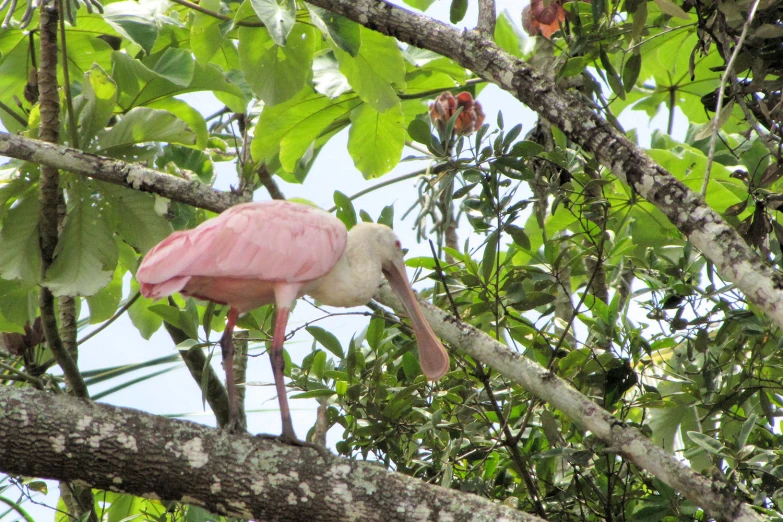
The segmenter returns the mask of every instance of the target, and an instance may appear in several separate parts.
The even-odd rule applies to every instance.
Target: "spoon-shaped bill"
[[[412,323],[418,345],[420,365],[424,373],[429,380],[436,380],[443,376],[449,369],[449,357],[446,351],[423,316],[414,293],[408,281],[404,264],[401,259],[392,262],[384,271],[392,289],[400,298]]]

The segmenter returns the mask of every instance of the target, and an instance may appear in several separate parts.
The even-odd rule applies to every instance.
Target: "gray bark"
[[[537,521],[541,519],[473,495],[431,485],[421,480],[388,471],[378,465],[335,457],[325,463],[313,449],[289,446],[270,440],[227,432],[185,421],[170,419],[66,396],[7,386],[0,388],[0,472],[86,483],[93,487],[150,498],[185,502],[224,515],[269,521],[301,520],[322,521],[407,521],[411,520],[496,521]]]

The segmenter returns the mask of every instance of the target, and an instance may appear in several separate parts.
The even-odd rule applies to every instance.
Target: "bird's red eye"
[[[397,249],[401,249],[401,242],[399,240],[395,240],[395,246]]]

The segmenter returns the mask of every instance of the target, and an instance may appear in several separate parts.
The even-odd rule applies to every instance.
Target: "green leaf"
[[[371,105],[380,112],[384,111],[397,105],[399,101],[395,88],[403,89],[405,85],[405,66],[403,57],[396,40],[362,27],[361,32],[361,46],[358,54],[354,57],[337,46],[332,49],[340,64],[340,70],[346,77],[354,90],[362,100]]]
[[[117,101],[117,87],[115,83],[99,65],[95,64],[91,70],[85,73],[82,85],[82,93],[74,101],[74,105],[82,107],[78,112],[78,126],[80,130],[80,141],[86,149],[91,139],[106,126],[112,116]]]
[[[209,139],[209,135],[204,117],[200,112],[184,101],[176,98],[168,97],[163,99],[149,103],[147,107],[166,111],[172,114],[187,124],[188,129],[192,131],[196,134],[196,138],[195,147],[201,149],[206,148]]]
[[[326,133],[335,127],[339,128],[340,122],[348,123],[350,113],[361,101],[353,95],[345,95],[334,100],[316,93],[306,86],[301,92],[287,102],[271,107],[265,107],[259,119],[258,128],[264,132],[257,132],[251,145],[251,152],[256,161],[272,162],[279,152],[281,166],[288,172],[293,172],[299,161],[311,145],[322,133]]]
[[[160,59],[161,69],[156,65],[151,69],[141,62],[121,52],[112,53],[113,66],[112,77],[118,85],[118,104],[126,111],[138,106],[142,106],[162,98],[198,91],[210,91],[217,94],[225,94],[221,98],[233,111],[244,112],[247,101],[241,88],[228,80],[222,71],[216,65],[197,63],[191,54],[181,49],[175,52],[172,47],[171,53],[167,51],[165,60]],[[181,84],[185,77],[192,78],[186,86]],[[176,70],[184,71],[183,75],[175,75]]]
[[[624,87],[626,91],[630,91],[634,86],[638,78],[640,73],[642,60],[640,52],[634,51],[626,61],[625,65],[624,65],[622,78]]]
[[[720,454],[725,448],[719,441],[703,433],[695,431],[687,431],[688,437],[695,443],[710,453],[715,454]]]
[[[207,63],[222,46],[224,41],[224,37],[220,27],[221,21],[213,16],[203,13],[197,11],[193,11],[193,19],[190,30],[190,47],[197,61]],[[220,0],[200,0],[199,5],[211,11],[216,12],[220,12]]]
[[[337,208],[336,215],[345,225],[349,230],[357,223],[356,213],[351,200],[343,193],[339,191],[334,191],[334,201]]]
[[[663,13],[667,14],[671,16],[685,20],[690,20],[690,16],[679,6],[670,0],[655,0],[655,2]]]
[[[154,333],[162,326],[163,320],[159,315],[149,310],[149,306],[153,304],[154,300],[140,296],[137,300],[128,310],[129,317],[134,325],[138,330],[143,339],[149,340]],[[132,290],[134,292],[138,291],[138,283],[133,279]]]
[[[98,134],[96,145],[93,150],[100,150],[103,155],[111,155],[111,149],[147,142],[169,142],[193,145],[197,142],[197,135],[186,123],[168,111],[152,109],[144,107],[136,107],[129,112],[114,126]]]
[[[411,138],[415,141],[426,145],[430,145],[432,137],[430,126],[428,123],[421,119],[415,118],[409,124],[407,131]]]
[[[317,350],[314,356],[310,369],[310,375],[319,381],[323,379],[324,371],[326,364],[326,353],[321,350]]]
[[[592,16],[595,24],[598,25],[599,21],[606,11],[606,0],[593,0],[591,3]]]
[[[238,32],[239,40],[239,54],[242,70],[255,95],[269,105],[276,105],[288,100],[301,91],[311,74],[316,42],[315,28],[304,24],[296,24],[290,32],[291,36],[287,45],[283,46],[278,45],[265,28],[240,27]]]
[[[497,18],[494,37],[496,44],[510,54],[516,57],[522,57],[521,43],[522,39],[515,26],[509,19],[506,12],[501,12]]]
[[[123,276],[126,271],[118,265],[109,284],[93,295],[86,298],[88,304],[90,309],[90,314],[89,318],[90,324],[96,324],[104,321],[110,318],[117,310],[122,297]]]
[[[380,176],[388,172],[399,163],[404,145],[405,135],[405,129],[403,125],[403,115],[400,105],[380,113],[365,103],[353,110],[351,117],[352,121],[349,135],[348,150],[356,166],[362,173],[366,180]]]
[[[191,339],[198,339],[198,323],[197,319],[194,321],[192,316],[186,311],[164,303],[157,303],[149,306],[147,310],[160,316],[164,321],[181,330]]]
[[[81,190],[70,190],[68,212],[65,219],[53,262],[46,275],[46,284],[55,296],[93,295],[111,281],[118,259],[118,250],[112,235],[94,201]]]
[[[456,24],[462,21],[467,11],[468,5],[468,0],[452,0],[450,8],[450,20],[452,24]]]
[[[138,3],[131,1],[109,4],[104,7],[104,13],[105,21],[109,23],[117,32],[133,42],[137,43],[149,55],[159,35],[159,28],[154,17],[150,16],[145,16],[138,12]]]
[[[410,6],[423,12],[427,10],[436,0],[403,0],[406,4]]]
[[[12,323],[11,328],[3,327],[0,331],[11,332],[15,331],[22,333],[25,325],[33,322],[38,314],[38,300],[39,288],[32,283],[21,283],[18,281],[10,281],[0,278],[0,312],[6,321]]]
[[[327,398],[332,396],[336,394],[336,392],[332,390],[326,389],[318,389],[296,394],[291,395],[291,399],[297,399],[320,398]]]
[[[39,201],[37,193],[32,192],[18,200],[15,206],[11,208],[3,218],[0,233],[0,275],[3,279],[12,280],[18,279],[31,282],[39,282],[40,274],[40,251],[38,225],[39,221]]]
[[[344,75],[340,72],[338,63],[333,53],[329,52],[318,55],[313,61],[313,76],[312,80],[315,90],[319,93],[331,98],[336,98],[352,89]]]
[[[531,246],[530,240],[525,232],[524,228],[513,225],[509,225],[504,228],[512,237],[513,241],[522,248],[526,250],[530,250]]]
[[[393,205],[388,205],[383,208],[378,218],[377,223],[386,225],[391,228],[393,227],[394,215],[394,209]]]
[[[173,230],[170,224],[155,211],[155,196],[131,189],[104,183],[99,184],[100,191],[107,201],[105,212],[113,227],[126,243],[130,244],[142,253],[146,252],[169,235]]]
[[[320,344],[340,359],[344,358],[344,354],[343,349],[338,339],[331,333],[319,327],[313,326],[307,326],[306,331]]]
[[[526,311],[552,303],[555,299],[554,295],[545,292],[535,291],[525,293],[525,298],[520,301],[510,303],[513,308],[520,311]]]
[[[748,438],[750,434],[754,429],[758,420],[758,416],[752,413],[743,424],[739,434],[737,438],[737,451],[739,451],[746,446]]]
[[[357,57],[361,44],[361,40],[360,25],[342,16],[333,13],[325,9],[306,4],[311,15],[311,19],[316,26],[329,36],[338,47],[349,54],[353,57]]]
[[[497,248],[498,231],[496,230],[489,235],[485,244],[485,248],[482,260],[482,276],[486,284],[489,283],[490,279],[496,268]]]
[[[282,46],[286,45],[289,33],[291,33],[296,21],[296,7],[295,0],[250,0],[253,9],[268,30],[270,35],[277,45]]]
[[[15,100],[24,100],[24,91],[28,78],[29,57],[30,53],[28,36],[24,31],[3,30],[0,39],[0,103],[0,121],[9,133],[16,133],[28,129],[8,113],[9,110],[24,121],[28,120],[23,110],[15,106]]]

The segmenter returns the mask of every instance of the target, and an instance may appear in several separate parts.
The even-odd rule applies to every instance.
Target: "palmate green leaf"
[[[322,32],[327,33],[334,43],[343,50],[347,52],[353,57],[357,56],[361,43],[360,25],[344,17],[331,12],[325,9],[306,4],[311,16],[312,21]]]
[[[352,123],[349,134],[348,149],[356,167],[362,172],[365,179],[369,179],[380,176],[388,172],[398,164],[403,150],[406,131],[403,125],[403,115],[400,104],[381,113],[365,103],[353,110],[351,117]]]
[[[197,142],[197,135],[186,123],[168,111],[153,109],[145,107],[136,107],[130,111],[112,127],[103,131],[98,135],[94,150],[100,150],[103,155],[112,155],[112,149],[125,147],[136,144],[148,142],[166,142],[193,145]]]
[[[111,25],[117,33],[139,45],[148,55],[152,50],[159,35],[160,29],[156,19],[156,2],[147,2],[124,1],[105,5],[103,17],[107,23]],[[81,19],[77,27],[82,28]]]
[[[39,287],[34,283],[24,283],[17,280],[11,281],[0,278],[0,314],[2,314],[5,320],[13,325],[12,327],[0,329],[0,331],[11,332],[23,332],[25,324],[32,323],[38,314],[38,301]]]
[[[149,103],[147,107],[151,109],[157,109],[169,112],[187,124],[188,129],[196,134],[196,138],[195,147],[199,149],[205,148],[209,139],[209,135],[204,117],[201,113],[186,102],[180,99],[168,97],[160,100]]]
[[[522,57],[521,43],[522,39],[515,26],[508,18],[507,14],[503,11],[497,18],[494,37],[497,45],[514,56],[518,57]]]
[[[74,105],[78,114],[78,125],[80,132],[80,140],[84,147],[106,126],[113,114],[117,98],[117,86],[104,70],[97,63],[84,76],[84,80],[82,84],[82,94],[74,98]]]
[[[296,20],[296,7],[295,0],[249,0],[253,9],[268,30],[271,37],[279,46],[285,46],[289,35],[294,27]]]
[[[297,164],[313,141],[341,121],[343,126],[348,123],[351,111],[361,102],[355,95],[344,95],[334,99],[313,92],[311,88],[305,87],[301,92],[287,102],[271,107],[265,107],[260,117],[256,134],[251,145],[251,152],[255,160],[271,162],[279,152],[281,166],[288,172],[293,172]]]
[[[277,105],[295,96],[304,87],[306,80],[311,76],[313,58],[316,44],[316,32],[314,27],[300,23],[295,25],[291,31],[287,46],[279,46],[266,28],[241,27],[238,32],[240,62],[245,76],[255,95],[269,105]]]
[[[668,170],[693,190],[699,191],[703,182],[703,178],[707,162],[706,156],[699,150],[689,146],[672,143],[669,150],[651,149],[647,151],[653,159],[664,168]],[[730,207],[744,200],[746,196],[745,187],[740,181],[731,177],[733,171],[723,165],[714,163],[711,170],[710,180],[707,187],[706,200],[709,205],[718,212],[724,212]]]
[[[228,81],[222,71],[215,65],[198,63],[189,52],[182,49],[177,50],[170,48],[159,57],[150,67],[122,52],[113,52],[112,57],[113,62],[112,76],[119,88],[118,104],[125,111],[167,97],[198,91],[210,91],[224,94],[222,100],[228,104],[232,110],[243,112],[247,101],[244,93],[240,87]],[[186,78],[190,78],[189,83],[182,85]]]
[[[26,129],[17,118],[11,116],[7,110],[11,110],[21,121],[26,121],[27,117],[21,109],[16,105],[15,100],[24,100],[24,90],[28,79],[29,67],[29,41],[27,35],[22,31],[2,30],[0,34],[0,100],[3,104],[0,108],[0,121],[9,132],[15,133]],[[26,108],[30,108],[29,104],[25,103]]]
[[[32,282],[40,281],[40,250],[38,229],[39,217],[39,200],[36,192],[30,192],[24,197],[18,200],[15,206],[9,210],[2,221],[2,229],[0,229],[0,277],[9,280],[20,280]]]
[[[46,275],[46,284],[55,296],[68,295],[72,296],[79,295],[86,296],[93,295],[111,281],[118,259],[118,250],[111,233],[93,200],[84,194],[78,184],[74,184],[69,194],[68,210],[55,254],[54,260]]]
[[[319,93],[331,98],[335,98],[350,90],[351,87],[344,75],[339,71],[339,64],[332,53],[326,53],[315,57],[313,61],[313,85],[315,90]]]
[[[209,15],[199,12],[193,11],[193,20],[190,30],[190,47],[197,61],[207,63],[221,47],[224,41],[224,37],[220,28],[221,20]],[[216,12],[220,12],[220,0],[200,0],[199,5],[211,11]]]
[[[173,229],[169,223],[155,211],[155,199],[153,195],[122,187],[105,183],[97,182],[100,192],[107,203],[105,213],[111,225],[124,241],[143,253],[171,234]]]
[[[89,320],[90,324],[96,324],[104,321],[110,318],[117,310],[122,297],[123,276],[127,271],[118,264],[110,281],[107,285],[93,295],[86,298],[90,311]]]
[[[358,54],[355,58],[337,46],[332,47],[335,55],[340,63],[340,69],[360,98],[380,112],[395,106],[399,101],[395,88],[401,89],[405,87],[405,70],[404,59],[396,41],[392,38],[362,27],[361,32],[361,46]]]

